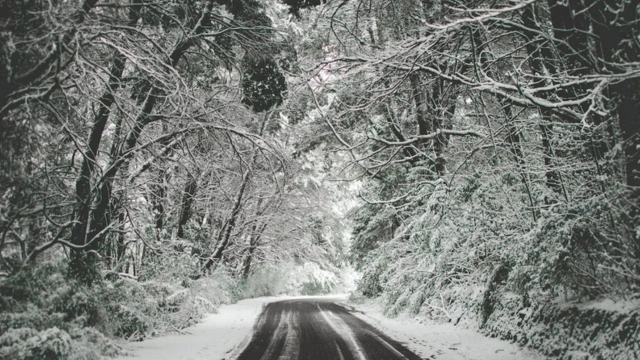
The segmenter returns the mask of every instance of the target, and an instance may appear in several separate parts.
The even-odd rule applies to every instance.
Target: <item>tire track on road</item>
[[[289,300],[270,303],[266,305],[256,324],[253,335],[249,343],[236,360],[386,360],[421,360],[421,358],[399,343],[364,321],[352,315],[347,309],[333,302],[313,299]]]

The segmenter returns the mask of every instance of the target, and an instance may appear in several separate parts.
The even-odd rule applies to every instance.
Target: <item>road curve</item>
[[[421,358],[399,343],[393,340],[365,322],[354,316],[345,308],[335,303],[318,299],[280,301],[267,304],[257,321],[252,338],[236,360],[402,360],[421,360]]]

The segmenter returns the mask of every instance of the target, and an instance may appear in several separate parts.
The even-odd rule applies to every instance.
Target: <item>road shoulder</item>
[[[408,348],[425,359],[450,360],[545,360],[543,356],[528,349],[523,349],[507,341],[487,337],[477,332],[450,324],[440,324],[424,319],[418,319],[402,314],[395,318],[389,318],[384,315],[381,306],[373,300],[367,300],[361,304],[355,304],[347,301],[343,302],[345,307],[352,309],[354,315],[371,324],[392,338],[404,344]]]
[[[250,336],[254,324],[261,311],[264,304],[282,299],[275,297],[264,297],[239,301],[234,304],[221,306],[217,313],[209,315],[196,325],[185,329],[179,334],[166,335],[138,342],[125,342],[120,344],[128,354],[116,358],[116,360],[199,360],[226,359],[243,341],[246,337]]]

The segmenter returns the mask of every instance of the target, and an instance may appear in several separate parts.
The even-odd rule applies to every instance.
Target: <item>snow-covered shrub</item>
[[[106,310],[102,284],[89,288],[73,282],[64,276],[66,268],[59,263],[46,262],[23,270],[3,280],[0,284],[3,307],[0,312],[0,358],[15,359],[54,359],[87,360],[99,359],[101,355],[114,355],[120,352],[119,348],[92,326],[105,330],[109,328],[109,317],[104,315]]]
[[[57,327],[53,327],[39,332],[29,329],[11,329],[0,337],[0,358],[5,358],[15,360],[99,360],[101,355],[112,356],[117,355],[120,350],[107,339],[103,337],[89,336],[85,336],[85,333],[77,333],[75,337]]]
[[[317,264],[312,262],[305,262],[304,264],[296,266],[292,272],[296,276],[290,276],[287,285],[289,292],[298,293],[302,295],[317,295],[330,293],[342,282],[342,278],[332,271],[326,270],[322,268]]]
[[[414,196],[423,198],[422,206],[412,209],[411,216],[395,228],[391,237],[383,241],[378,240],[377,248],[370,250],[361,262],[362,277],[358,285],[360,291],[367,296],[380,296],[389,315],[396,315],[403,310],[439,318],[449,319],[453,316],[449,305],[455,296],[451,290],[466,286],[473,288],[482,282],[482,269],[489,268],[491,263],[500,261],[498,257],[487,255],[489,246],[499,246],[481,238],[486,235],[472,227],[460,226],[471,220],[465,216],[451,212],[451,207],[457,204],[456,198],[449,195],[446,184],[440,182],[427,189],[419,190]],[[380,230],[366,229],[358,235],[361,240],[365,236],[379,236]],[[407,215],[396,212],[380,211],[376,216],[398,217]],[[378,219],[379,223],[392,223],[393,220]]]
[[[60,313],[49,313],[32,305],[27,307],[25,311],[15,312],[0,313],[0,333],[4,333],[10,329],[25,328],[30,328],[38,330],[41,330],[52,327],[61,327],[65,326],[64,314]]]
[[[342,279],[339,275],[332,271],[324,269],[315,263],[307,262],[300,264],[290,262],[269,266],[261,265],[256,267],[250,275],[245,280],[240,282],[235,291],[237,298],[242,299],[265,296],[274,296],[283,294],[296,295],[302,294],[307,295],[325,294],[331,292],[337,285],[341,284]]]
[[[143,296],[150,296],[159,299],[163,299],[171,295],[175,290],[174,288],[167,283],[160,282],[155,280],[151,280],[144,282],[138,282],[124,279],[119,282],[121,286],[125,284],[129,287],[129,291],[133,291]]]
[[[398,171],[387,183],[371,184],[369,198],[382,195],[386,198],[402,198],[392,206],[388,203],[365,204],[356,216],[351,256],[362,273],[358,288],[366,296],[381,296],[389,315],[407,310],[447,318],[442,304],[447,304],[447,294],[461,287],[472,289],[474,301],[461,301],[470,311],[488,315],[502,292],[513,292],[521,296],[523,302],[560,296],[572,299],[592,299],[600,296],[619,297],[638,288],[636,263],[632,256],[639,253],[632,220],[624,204],[613,194],[574,193],[575,198],[565,202],[555,193],[550,193],[543,184],[529,184],[530,197],[523,196],[523,183],[517,173],[473,172],[465,176],[460,175],[451,184],[440,180],[429,182],[419,180],[419,169],[411,169],[406,174]],[[530,208],[531,201],[550,204],[538,210]],[[403,183],[424,185],[402,188],[398,184]],[[496,268],[504,269],[500,277],[493,276]]]
[[[242,299],[266,296],[273,296],[285,293],[287,292],[287,283],[289,279],[290,272],[278,268],[265,266],[256,266],[252,273],[243,281],[239,284],[236,291],[236,295],[238,299]]]
[[[164,249],[162,253],[150,253],[145,259],[145,263],[138,275],[139,281],[144,282],[152,280],[163,283],[174,283],[188,280],[200,276],[201,272],[200,264],[196,261],[188,254],[182,251],[177,251],[172,247]],[[174,246],[187,246],[191,244],[186,243],[181,245],[179,243]]]
[[[357,304],[362,304],[366,302],[367,297],[359,291],[355,290],[350,293],[348,298],[348,302],[350,303]]]
[[[82,345],[86,349],[97,350],[98,353],[104,356],[115,356],[122,353],[122,349],[118,346],[110,339],[93,327],[73,327],[69,332],[73,340]]]
[[[183,271],[189,267],[178,268],[174,274],[169,273],[141,282],[130,279],[118,279],[112,282],[106,282],[102,291],[105,305],[111,315],[110,326],[114,335],[130,339],[140,339],[164,333],[175,331],[197,323],[204,315],[215,312],[221,304],[232,302],[233,298],[233,289],[235,282],[224,267],[220,266],[212,274],[200,277],[194,280],[187,276],[188,272]]]
[[[351,251],[352,259],[362,274],[357,287],[362,294],[380,299],[388,316],[407,311],[439,320],[492,329],[492,334],[510,339],[521,338],[520,327],[532,306],[545,306],[559,300],[581,302],[603,298],[616,300],[627,299],[640,289],[638,257],[640,253],[637,210],[621,194],[629,193],[627,189],[583,185],[585,181],[593,181],[593,174],[573,174],[565,179],[568,192],[563,193],[550,189],[542,176],[536,181],[534,175],[503,167],[499,156],[488,158],[464,159],[467,165],[437,179],[429,174],[420,174],[419,164],[407,170],[396,168],[380,174],[366,185],[363,198],[381,201],[367,201],[356,214]],[[586,340],[575,338],[580,332],[571,328],[576,324],[588,326],[570,311],[552,311],[550,317],[537,321],[534,339],[554,349],[548,356],[569,355],[568,343],[583,353],[599,354],[597,358],[610,358],[600,350],[586,346]],[[554,333],[554,316],[561,316],[567,319],[555,339],[545,339],[545,334]],[[609,340],[618,348],[610,354],[621,354],[637,345]],[[618,332],[620,338],[626,339],[627,333]]]
[[[521,297],[514,294],[506,293],[496,303],[496,308],[489,318],[483,330],[486,334],[515,342],[535,349],[551,359],[591,359],[596,360],[615,359],[626,360],[637,359],[640,354],[640,344],[637,335],[640,330],[640,312],[638,299],[614,302],[610,300],[589,302],[585,304],[567,303],[534,303],[524,306]],[[581,357],[575,356],[581,353]]]
[[[32,337],[36,336],[38,333],[38,331],[31,328],[26,328],[22,327],[20,328],[11,328],[4,330],[0,336],[0,348],[5,349],[12,347],[17,344],[21,343]]]
[[[234,292],[237,285],[237,280],[232,277],[227,269],[223,266],[219,266],[212,274],[200,278],[190,283],[189,286],[195,298],[197,305],[201,307],[203,311],[210,312],[215,312],[218,306],[230,303],[234,301]]]
[[[127,279],[119,279],[114,282],[106,282],[101,290],[103,305],[109,314],[109,318],[107,322],[108,329],[110,333],[116,336],[127,338],[135,337],[136,338],[144,337],[144,334],[152,327],[151,320],[148,315],[152,310],[154,306],[153,297],[149,296],[144,287],[139,283],[133,280]]]
[[[5,350],[7,357],[18,360],[55,359],[69,359],[71,354],[72,346],[72,340],[69,334],[55,327],[47,329],[26,338],[26,332],[22,331],[16,334],[12,331],[4,335],[8,337],[15,336],[13,340],[13,344]]]
[[[236,282],[224,266],[219,266],[212,273],[194,280],[181,277],[174,278],[174,285],[163,284],[161,290],[155,281],[146,282],[143,286],[156,292],[156,306],[153,313],[148,315],[153,319],[153,334],[175,331],[196,324],[201,318],[207,314],[216,312],[218,307],[222,304],[229,303],[235,299],[233,293]]]
[[[45,301],[48,311],[64,314],[64,321],[71,321],[75,320],[83,322],[83,326],[100,326],[105,323],[106,319],[105,311],[102,300],[100,297],[100,288],[87,288],[74,283],[67,283],[57,288],[55,292],[47,294]]]
[[[114,317],[115,329],[115,335],[129,339],[139,339],[144,338],[145,334],[151,327],[151,321],[144,312],[140,311],[140,309],[126,305],[120,305],[112,313]]]

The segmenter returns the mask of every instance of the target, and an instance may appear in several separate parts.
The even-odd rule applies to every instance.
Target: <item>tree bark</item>
[[[205,269],[210,270],[214,264],[218,263],[222,257],[224,251],[229,244],[231,234],[235,227],[237,219],[242,207],[242,203],[245,193],[246,187],[248,184],[250,176],[248,168],[243,175],[242,183],[235,200],[231,214],[228,221],[220,232],[216,243],[216,247],[213,253],[205,263]]]
[[[536,37],[536,33],[541,31],[536,19],[535,8],[533,4],[524,9],[522,16],[523,25],[531,31],[523,31],[527,42],[526,47],[529,59],[529,63],[533,71],[540,79],[544,79],[547,73],[555,73],[557,71],[551,49],[546,45],[538,41]],[[555,168],[555,157],[552,142],[552,138],[553,130],[552,125],[553,115],[550,109],[539,107],[538,109],[541,117],[541,121],[539,126],[542,138],[543,158],[545,165],[545,183],[547,187],[557,194],[562,195],[566,193],[563,187],[560,173]],[[541,87],[547,85],[544,80],[538,80],[533,87]],[[570,57],[575,61],[580,61],[579,52]],[[547,203],[552,202],[552,199],[545,199]],[[568,42],[565,46],[571,46]],[[549,94],[543,94],[543,96],[549,96]]]
[[[71,243],[78,246],[85,246],[94,239],[87,236],[87,228],[89,221],[90,206],[92,201],[91,177],[94,171],[97,155],[107,121],[111,112],[110,108],[115,100],[115,94],[120,86],[126,60],[124,54],[116,51],[113,56],[107,88],[104,93],[98,101],[98,112],[95,117],[87,142],[87,147],[84,151],[80,170],[76,180],[75,189],[76,204],[74,211],[74,223],[71,233]],[[71,249],[70,256],[70,275],[75,278],[83,279],[89,285],[95,275],[95,260],[92,255],[88,255],[84,249]],[[128,25],[134,27],[140,16],[141,6],[139,0],[134,0],[135,6],[130,6]],[[85,8],[88,4],[96,2],[86,1]]]
[[[166,187],[165,180],[166,173],[163,169],[159,169],[154,176],[156,178],[156,182],[150,184],[150,194],[149,196],[153,214],[156,232],[160,232],[164,226],[164,222],[165,210],[164,205],[166,197],[166,193],[167,189]]]
[[[151,113],[163,92],[157,88],[152,88],[149,92],[140,113],[137,117],[133,127],[129,132],[122,147],[117,154],[112,154],[111,160],[108,165],[100,185],[98,199],[90,215],[80,214],[84,223],[89,222],[89,228],[86,239],[88,239],[87,250],[97,250],[104,241],[107,228],[111,222],[110,206],[114,179],[121,167],[128,162],[133,155],[133,150],[143,130],[153,119]],[[96,267],[94,256],[89,256],[89,261],[82,260],[88,256],[86,252],[82,251],[72,259],[70,265],[71,273],[76,276],[81,277],[85,283],[90,284],[95,275]],[[167,60],[168,65],[174,67],[189,47],[193,45],[192,35],[188,35],[177,42]],[[204,7],[200,20],[188,34],[201,34],[204,29],[203,24],[208,22],[214,1],[209,0]],[[77,230],[74,234],[80,236],[81,231]],[[82,276],[83,272],[87,272],[88,276]],[[139,16],[139,11],[136,11],[136,16]],[[108,111],[105,116],[108,117]]]
[[[190,219],[191,215],[192,206],[195,199],[195,195],[197,190],[197,179],[191,174],[189,174],[183,193],[181,204],[180,213],[178,224],[177,235],[178,238],[184,238],[184,227]]]

